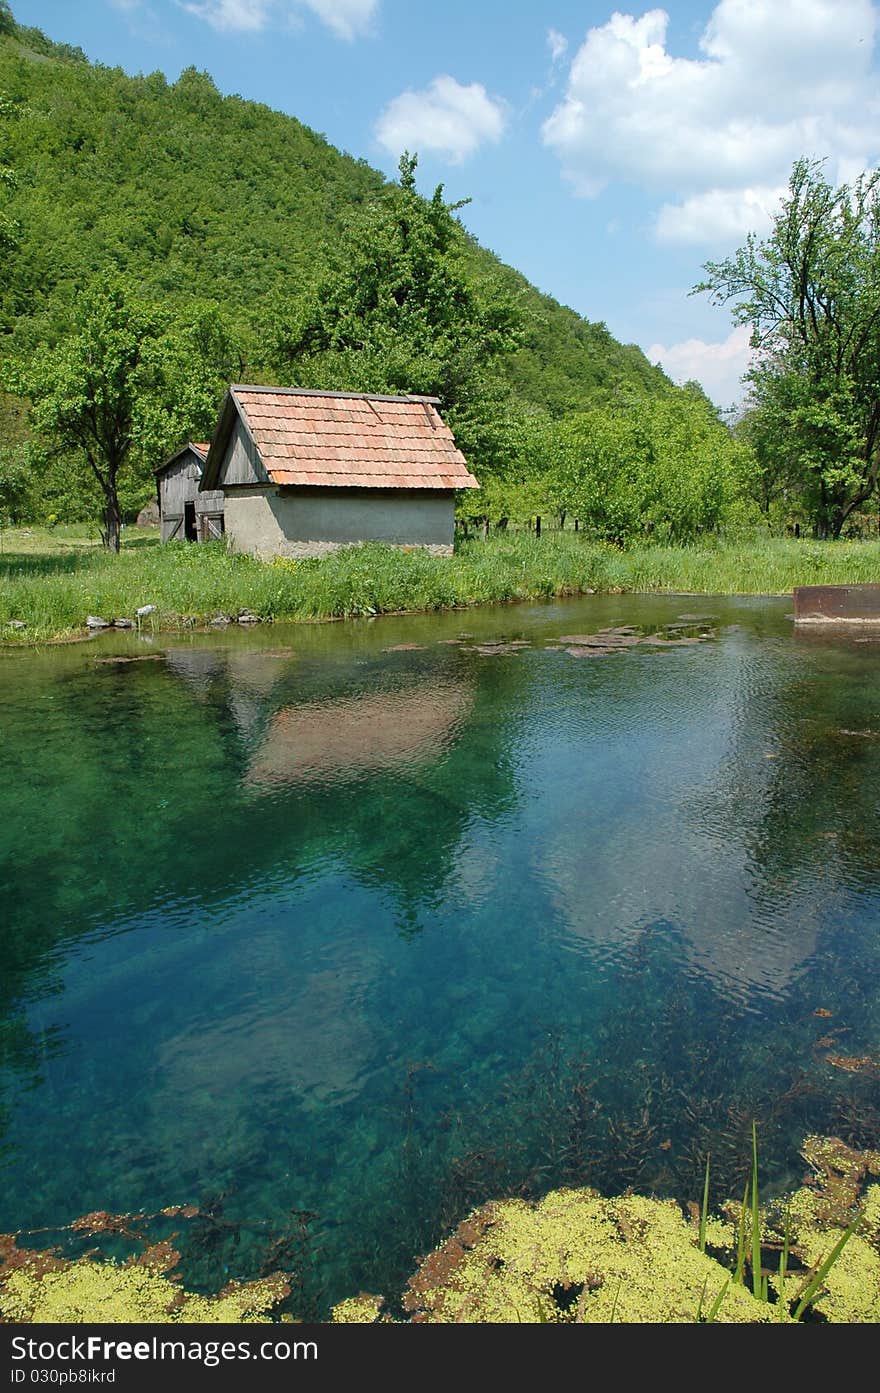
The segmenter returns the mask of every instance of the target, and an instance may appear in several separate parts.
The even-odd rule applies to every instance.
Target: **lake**
[[[755,1118],[767,1193],[801,1183],[800,1143],[810,1131],[831,1132],[860,1147],[880,1141],[880,641],[794,632],[790,600],[597,596],[568,601],[346,623],[230,629],[212,634],[104,636],[83,644],[0,654],[0,788],[4,910],[0,932],[0,1231],[60,1227],[88,1211],[132,1212],[190,1203],[201,1210],[182,1236],[186,1280],[205,1291],[282,1265],[296,1270],[293,1308],[311,1319],[361,1289],[398,1294],[417,1259],[479,1202],[571,1184],[700,1199],[706,1152],[712,1153],[713,1202],[742,1191]]]

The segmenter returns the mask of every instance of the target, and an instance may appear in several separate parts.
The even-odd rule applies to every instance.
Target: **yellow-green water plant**
[[[419,1322],[520,1322],[540,1302],[547,1320],[557,1323],[661,1323],[694,1322],[705,1292],[717,1293],[729,1276],[715,1258],[699,1251],[694,1228],[674,1201],[661,1201],[633,1195],[607,1199],[589,1190],[555,1190],[533,1205],[516,1199],[485,1205],[462,1224],[448,1241],[425,1259],[406,1290],[403,1307]],[[736,1323],[770,1320],[769,1309],[755,1302],[747,1288],[730,1285],[721,1301],[713,1301],[713,1319]]]
[[[264,1323],[271,1320],[276,1308],[290,1293],[289,1275],[280,1272],[249,1282],[230,1281],[215,1297],[185,1290],[175,1272],[181,1256],[168,1239],[148,1244],[141,1235],[142,1221],[160,1216],[117,1216],[98,1211],[66,1226],[78,1237],[121,1234],[134,1241],[136,1250],[124,1262],[90,1253],[69,1260],[57,1249],[38,1249],[19,1246],[20,1234],[0,1234],[0,1323]],[[197,1211],[191,1207],[175,1207],[162,1211],[163,1218],[192,1218]]]
[[[720,1217],[709,1214],[707,1197],[700,1213],[688,1218],[675,1202],[630,1195],[608,1199],[588,1190],[555,1190],[533,1205],[522,1200],[495,1201],[476,1210],[420,1266],[404,1293],[404,1309],[417,1322],[666,1323],[798,1323],[804,1321],[873,1322],[880,1318],[880,1184],[866,1182],[880,1173],[880,1152],[855,1152],[837,1139],[808,1138],[802,1151],[814,1174],[809,1182],[791,1196],[762,1205],[757,1183],[757,1139],[753,1136],[751,1174],[741,1201],[726,1205]],[[764,1271],[763,1253],[779,1248],[777,1270]],[[363,1320],[369,1301],[377,1312],[376,1298],[357,1298]],[[334,1319],[351,1319],[350,1308],[337,1308]]]

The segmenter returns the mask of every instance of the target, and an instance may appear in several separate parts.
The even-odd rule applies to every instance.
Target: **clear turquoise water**
[[[751,1119],[756,1117],[767,1188],[800,1182],[799,1142],[811,1129],[836,1133],[857,1146],[880,1143],[880,1069],[841,1070],[827,1055],[880,1058],[880,643],[794,635],[785,601],[618,596],[436,616],[204,635],[151,643],[120,637],[0,658],[0,821],[4,911],[0,942],[0,1231],[59,1226],[90,1210],[135,1211],[191,1201],[204,1211],[184,1240],[187,1277],[206,1289],[283,1264],[296,1268],[295,1309],[308,1316],[361,1289],[398,1293],[418,1258],[474,1205],[499,1194],[536,1194],[562,1182],[697,1198],[708,1149],[717,1200],[734,1191],[748,1162]],[[710,633],[699,645],[578,660],[552,644],[614,624],[654,633],[685,612],[711,616],[683,633]],[[499,638],[528,645],[499,655],[474,650]]]

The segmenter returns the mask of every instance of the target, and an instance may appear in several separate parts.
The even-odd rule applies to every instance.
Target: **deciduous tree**
[[[185,318],[174,320],[165,309],[143,300],[123,279],[107,286],[102,285],[85,295],[71,333],[54,346],[41,349],[16,373],[18,389],[32,401],[32,420],[39,436],[64,452],[83,458],[102,493],[105,546],[118,552],[122,517],[118,491],[126,473],[148,478],[150,472],[181,440],[210,436],[235,350],[216,307],[196,304]]]
[[[681,387],[662,396],[635,398],[610,407],[572,416],[558,425],[560,448],[554,486],[557,507],[579,517],[589,533],[620,545],[646,534],[665,541],[685,542],[722,526],[739,491],[747,451],[734,441],[703,392]]]
[[[838,537],[848,517],[874,494],[880,465],[880,172],[834,188],[823,175],[821,162],[801,160],[794,165],[787,196],[766,241],[752,236],[730,259],[706,264],[707,279],[694,289],[709,292],[715,302],[733,302],[734,321],[752,326],[756,360],[748,375],[759,417],[774,434],[773,450],[796,467],[803,504],[819,537]]]
[[[439,396],[446,410],[459,413],[455,426],[479,436],[481,415],[473,406],[494,387],[488,371],[494,360],[520,343],[523,316],[514,298],[499,285],[485,279],[479,286],[469,273],[464,253],[466,235],[453,214],[461,204],[446,205],[441,185],[427,201],[416,192],[416,157],[405,154],[400,161],[400,185],[389,187],[349,220],[344,235],[330,251],[327,268],[298,302],[281,309],[269,357],[273,369],[295,385],[366,391]]]

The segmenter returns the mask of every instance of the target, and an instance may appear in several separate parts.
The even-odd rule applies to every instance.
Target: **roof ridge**
[[[229,390],[233,392],[255,392],[283,395],[314,396],[371,401],[411,402],[435,405],[440,405],[440,397],[413,394],[391,394],[351,392],[322,389],[272,386],[261,384],[232,383]]]

